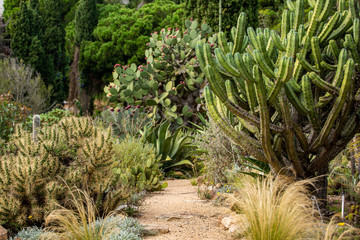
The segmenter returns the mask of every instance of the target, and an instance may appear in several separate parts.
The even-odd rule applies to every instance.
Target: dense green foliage
[[[91,39],[92,33],[97,24],[98,19],[97,16],[96,0],[80,0],[79,4],[78,4],[75,16],[74,24],[75,28],[75,44],[76,46],[80,46],[83,41],[90,41]]]
[[[248,16],[249,20],[248,22],[249,26],[257,27],[258,23],[258,0],[253,0],[249,1],[243,0],[228,0],[226,1],[222,1],[222,5],[221,30],[227,32],[229,35],[231,28],[234,24],[234,16],[238,15],[240,11],[241,12],[245,12]],[[185,3],[186,18],[192,18],[197,19],[200,21],[205,21],[217,32],[219,29],[219,0],[186,0]]]
[[[10,23],[11,47],[15,56],[21,59],[26,63],[31,65],[36,71],[40,73],[46,85],[50,86],[54,89],[52,100],[60,100],[64,99],[66,90],[65,79],[66,67],[66,59],[64,49],[65,40],[64,39],[64,29],[62,24],[60,4],[55,0],[47,1],[40,3],[35,0],[31,0],[28,4],[23,2],[20,7],[20,11],[15,14],[15,19]]]
[[[170,26],[180,26],[182,19],[182,12],[181,5],[177,5],[169,0],[160,0],[147,4],[138,10],[125,8],[121,4],[107,5],[103,5],[99,10],[99,22],[93,33],[94,41],[84,42],[82,50],[80,65],[83,73],[87,76],[97,79],[107,79],[112,71],[114,63],[118,63],[124,65],[130,63],[140,63],[143,61],[146,44],[149,40],[150,33],[153,31],[159,31],[163,28]]]

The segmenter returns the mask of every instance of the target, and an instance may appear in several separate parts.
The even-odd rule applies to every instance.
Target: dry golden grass
[[[248,177],[242,177],[235,180],[237,187],[241,190],[238,197],[240,210],[246,216],[248,228],[245,235],[246,239],[255,240],[287,240],[308,239],[316,233],[318,224],[317,220],[313,215],[312,201],[308,196],[308,191],[307,186],[312,183],[309,181],[300,181],[292,183],[281,177],[270,176],[264,179],[255,179]]]
[[[50,213],[45,219],[46,233],[42,235],[41,239],[62,240],[107,240],[113,232],[113,226],[109,226],[115,222],[98,221],[96,225],[95,223],[98,216],[94,203],[88,194],[78,189],[74,189],[71,193],[72,200],[68,204],[72,206],[73,210],[67,209],[63,207]]]

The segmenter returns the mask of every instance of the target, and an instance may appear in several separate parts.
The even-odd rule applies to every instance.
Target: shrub
[[[57,204],[65,206],[70,196],[67,188],[64,187],[64,181],[71,186],[75,186],[82,190],[87,190],[94,203],[99,214],[104,214],[116,208],[119,203],[126,200],[128,193],[123,185],[115,181],[115,177],[112,173],[113,157],[114,152],[110,129],[104,129],[93,124],[91,120],[84,118],[67,117],[57,125],[43,128],[38,135],[37,142],[33,142],[31,134],[18,127],[9,144],[10,148],[6,155],[0,156],[0,190],[2,198],[0,198],[0,218],[1,224],[9,228],[13,228],[33,225],[42,222],[46,213],[56,208]]]
[[[228,180],[228,171],[233,170],[236,165],[240,166],[241,157],[245,155],[245,152],[243,151],[236,145],[225,135],[221,131],[212,121],[210,121],[208,127],[204,128],[204,130],[200,131],[196,134],[194,138],[194,142],[204,153],[199,157],[203,162],[204,166],[203,171],[208,181],[215,183],[226,183]]]
[[[290,183],[286,178],[270,176],[264,179],[242,178],[238,178],[235,184],[239,189],[238,204],[240,212],[244,215],[248,224],[246,235],[247,239],[260,240],[267,240],[290,239],[288,240],[304,239],[314,235],[317,223],[313,216],[312,200],[308,197],[308,191],[309,181],[302,181],[294,183]]]
[[[0,94],[4,94],[10,91],[13,96],[15,101],[27,106],[30,107],[32,113],[39,113],[43,112],[46,108],[51,94],[51,88],[45,86],[39,74],[35,73],[33,69],[29,66],[20,61],[20,62],[13,58],[6,58],[4,59],[0,59]]]
[[[124,7],[120,4],[108,5],[102,5],[99,9],[99,20],[97,25],[93,32],[94,41],[88,41],[84,43],[84,47],[81,50],[81,56],[80,65],[84,75],[94,77],[105,80],[111,71],[114,63],[121,63],[122,65],[134,63],[141,64],[145,52],[146,42],[148,42],[151,31],[158,30],[170,26],[175,26],[181,23],[182,12],[181,5],[178,5],[168,0],[159,0],[145,5],[139,9],[129,9]],[[72,33],[68,33],[68,37],[72,37]],[[71,41],[68,45],[72,45]]]
[[[29,114],[30,110],[29,108],[15,101],[14,102],[13,96],[9,93],[5,94],[0,95],[0,147],[1,145],[1,141],[8,141],[14,131],[16,123],[21,123],[25,121],[27,115]]]
[[[150,144],[144,143],[141,139],[128,136],[125,139],[113,145],[115,153],[114,156],[115,161],[114,166],[114,172],[117,176],[119,180],[120,179],[126,183],[137,188],[138,191],[141,191],[145,189],[150,191],[159,190],[163,187],[166,187],[166,184],[162,185],[160,182],[162,176],[159,166],[159,158],[156,153],[155,149]]]

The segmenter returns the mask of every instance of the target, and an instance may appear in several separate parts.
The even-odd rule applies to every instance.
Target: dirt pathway
[[[194,240],[225,240],[231,238],[220,222],[223,217],[229,214],[229,210],[222,207],[215,207],[211,201],[200,200],[197,194],[197,187],[192,186],[189,180],[170,180],[167,187],[164,191],[152,193],[146,198],[140,209],[141,216],[138,220],[143,224],[152,224],[170,229],[168,233],[146,237],[145,239],[163,240],[167,239],[172,240],[185,240],[189,239]]]

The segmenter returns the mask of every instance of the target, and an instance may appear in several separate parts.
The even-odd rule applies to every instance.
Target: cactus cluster
[[[196,47],[196,55],[201,68],[209,82],[204,92],[208,112],[222,130],[234,141],[250,154],[263,162],[269,163],[275,172],[293,173],[298,178],[309,177],[324,173],[330,160],[343,150],[349,141],[359,129],[359,108],[357,92],[360,86],[359,77],[360,52],[359,29],[359,2],[355,0],[339,0],[337,4],[331,0],[308,0],[311,10],[306,18],[304,12],[305,0],[296,0],[287,2],[289,10],[285,10],[282,15],[281,30],[280,34],[272,30],[247,28],[247,19],[244,13],[240,14],[237,23],[237,27],[232,29],[232,41],[228,41],[221,31],[218,36],[219,47],[212,54],[210,44],[199,43]]]
[[[18,127],[9,144],[9,148],[5,155],[0,156],[0,211],[0,223],[8,228],[22,227],[41,223],[48,212],[56,208],[58,204],[66,206],[70,197],[69,189],[66,185],[75,186],[83,191],[87,191],[93,200],[100,214],[106,213],[116,208],[118,204],[125,200],[128,194],[125,186],[115,180],[115,176],[112,172],[113,160],[113,142],[111,138],[111,130],[95,126],[91,120],[84,118],[67,117],[54,126],[45,128],[38,132],[37,143],[33,141],[30,133]]]
[[[139,65],[138,67],[134,64],[127,66],[123,66],[115,65],[115,69],[113,73],[114,81],[104,88],[104,90],[110,101],[146,106],[153,106],[153,112],[151,115],[175,121],[178,125],[187,124],[189,120],[195,121],[196,116],[193,113],[199,110],[202,104],[202,99],[199,97],[205,84],[205,80],[204,75],[201,71],[195,55],[195,46],[199,41],[204,42],[208,41],[214,48],[216,44],[216,36],[211,37],[211,28],[205,23],[200,24],[196,21],[187,20],[185,23],[186,29],[182,35],[179,29],[162,29],[160,33],[154,32],[150,38],[150,42],[146,45],[150,48],[146,50],[145,54],[146,66]]]

